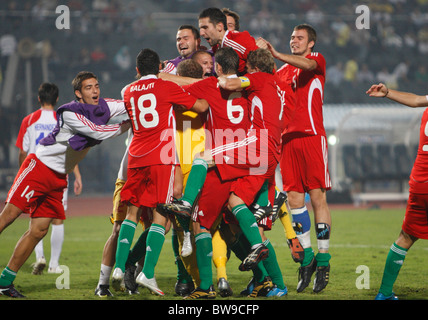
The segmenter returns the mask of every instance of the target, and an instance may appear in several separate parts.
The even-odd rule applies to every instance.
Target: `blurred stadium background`
[[[421,111],[408,109],[382,99],[368,98],[364,93],[372,83],[382,81],[392,88],[425,95],[428,76],[425,58],[428,48],[428,0],[345,1],[341,0],[300,1],[284,0],[244,0],[228,1],[206,0],[74,0],[63,1],[51,0],[1,0],[0,5],[0,51],[1,59],[0,92],[0,193],[4,198],[18,169],[18,153],[15,143],[21,120],[28,113],[38,108],[37,89],[42,81],[56,82],[60,89],[60,100],[57,106],[74,99],[70,82],[79,70],[91,70],[99,76],[102,97],[119,98],[122,87],[133,80],[135,56],[141,48],[149,47],[157,51],[164,60],[176,57],[175,37],[178,26],[182,24],[197,24],[197,14],[206,7],[227,7],[239,13],[241,30],[248,30],[255,38],[262,36],[270,41],[282,52],[289,52],[289,37],[294,25],[305,22],[312,24],[318,32],[317,51],[323,53],[327,61],[327,76],[324,99],[324,115],[329,144],[330,171],[335,189],[328,193],[329,203],[363,203],[369,201],[404,201],[407,196],[407,181],[416,152]],[[119,164],[124,151],[125,136],[102,143],[92,150],[80,165],[86,194],[112,194]],[[59,4],[69,6],[71,19],[70,29],[57,29],[54,24],[59,15],[54,11]],[[370,9],[370,29],[356,29],[355,21],[359,15],[354,11],[357,5],[367,5]]]

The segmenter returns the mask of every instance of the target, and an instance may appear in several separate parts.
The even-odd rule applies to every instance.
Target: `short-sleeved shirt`
[[[221,130],[230,129],[235,133],[242,132],[245,137],[250,125],[250,120],[248,110],[248,101],[242,92],[231,91],[219,88],[216,76],[199,81],[185,88],[186,90],[196,97],[205,99],[209,104],[209,109],[205,116],[204,122],[205,124],[205,129],[211,133],[211,141],[207,141],[209,149],[214,147],[232,141],[226,141],[228,135],[222,134]]]
[[[244,75],[250,80],[250,86],[245,89],[247,93],[250,106],[250,112],[252,124],[252,128],[257,129],[263,129],[268,130],[269,138],[274,142],[275,146],[279,146],[282,132],[282,124],[283,106],[280,99],[277,84],[274,76],[271,74],[263,72],[256,72]]]
[[[229,47],[233,48],[239,57],[239,66],[238,70],[239,74],[245,73],[246,67],[246,63],[249,52],[258,49],[255,39],[246,31],[239,32],[237,31],[233,31],[227,30],[224,36],[220,47]],[[214,54],[219,47],[219,46],[215,46],[211,48],[213,49]]]
[[[288,74],[291,69],[288,64],[285,64],[275,72],[275,79],[278,85],[280,92],[281,101],[283,104],[283,113],[282,117],[283,121],[282,126],[285,133],[291,120],[292,115],[294,111],[295,105],[295,97],[291,82],[292,77],[288,77]]]
[[[177,164],[175,142],[175,118],[173,104],[182,105],[189,108],[193,106],[197,99],[186,92],[179,86],[172,82],[159,79],[154,75],[149,75],[143,77],[131,84],[125,89],[124,96],[125,105],[130,118],[131,119],[134,136],[129,147],[128,168],[133,168],[161,164]]]
[[[202,115],[205,125],[206,133],[206,141],[205,150],[211,149],[214,159],[223,179],[230,179],[248,174],[248,166],[243,166],[249,164],[247,145],[254,142],[256,138],[249,137],[247,135],[250,125],[248,102],[245,92],[231,91],[219,88],[216,77],[209,77],[209,78],[199,81],[185,88],[196,97],[205,99],[209,104],[209,108],[206,114]]]
[[[316,52],[312,52],[305,57],[317,61],[317,66],[315,70],[308,71],[289,65],[283,68],[290,68],[286,71],[287,75],[286,83],[290,83],[294,92],[295,104],[288,127],[285,134],[300,133],[308,135],[326,135],[323,122],[323,100],[325,79],[326,63],[325,59],[322,54]]]
[[[428,137],[425,130],[428,124],[428,109],[425,109],[421,121],[419,143],[417,155],[410,176],[409,184],[410,188],[409,191],[413,193],[424,194],[428,194]]]
[[[55,127],[57,122],[56,117],[56,112],[52,110],[39,109],[34,112],[26,116],[22,121],[16,143],[16,146],[20,149],[24,151],[28,154],[35,153],[36,148],[40,140],[47,136]]]

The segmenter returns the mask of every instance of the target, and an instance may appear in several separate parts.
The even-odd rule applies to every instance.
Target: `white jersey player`
[[[56,125],[57,121],[56,114],[54,108],[58,100],[59,90],[55,84],[51,83],[42,83],[38,90],[38,98],[41,108],[27,115],[22,121],[16,144],[19,150],[19,165],[21,166],[28,154],[34,154],[41,139],[49,135]],[[62,271],[59,266],[59,258],[61,254],[64,237],[64,229],[63,220],[58,219],[54,219],[52,223],[51,242],[51,257],[49,265],[48,273],[59,273]],[[36,261],[33,265],[33,274],[37,275],[42,274],[43,270],[46,265],[46,260],[44,254],[43,239],[37,245],[35,249]],[[77,164],[73,171],[75,175],[74,190],[75,195],[80,195],[82,188],[82,184],[80,172]],[[63,202],[64,210],[67,210],[68,188],[65,188],[63,196]]]
[[[130,122],[126,121],[119,124],[107,124],[110,118],[125,114],[126,110],[123,102],[115,100],[105,100],[100,98],[100,91],[97,78],[93,73],[84,71],[79,73],[72,82],[77,100],[61,106],[57,111],[57,125],[51,133],[40,141],[40,145],[36,150],[36,154],[29,155],[23,163],[8,194],[5,207],[0,215],[0,232],[11,223],[23,212],[29,212],[31,219],[30,226],[19,241],[7,266],[3,271],[0,277],[0,294],[12,297],[23,297],[15,288],[13,284],[17,273],[28,258],[36,245],[46,234],[53,219],[65,219],[65,214],[62,202],[62,194],[67,185],[67,176],[85,155],[91,147],[106,139],[120,135],[130,128]]]

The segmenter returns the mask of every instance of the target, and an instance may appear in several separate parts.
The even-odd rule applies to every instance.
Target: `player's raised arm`
[[[202,80],[202,78],[198,79],[189,77],[184,77],[167,73],[163,72],[160,72],[158,75],[159,78],[165,80],[171,81],[181,86],[188,85],[192,84],[198,81]]]
[[[428,107],[428,97],[406,92],[399,91],[387,88],[385,84],[380,83],[378,84],[373,84],[366,92],[369,96],[374,97],[380,97],[384,98],[386,97],[392,100],[402,104],[413,108],[422,107]]]
[[[97,125],[82,115],[74,112],[66,111],[63,114],[64,123],[74,132],[97,140],[105,140],[119,135],[127,131],[131,126],[130,120],[125,121],[120,124],[104,125]]]
[[[301,69],[310,71],[317,68],[317,63],[314,59],[309,59],[301,55],[281,53],[276,50],[270,42],[262,38],[258,38],[256,44],[261,48],[269,50],[272,54],[273,57],[285,63],[287,63]]]

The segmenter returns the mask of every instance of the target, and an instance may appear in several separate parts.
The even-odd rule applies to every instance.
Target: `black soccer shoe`
[[[256,267],[257,264],[261,261],[267,258],[269,254],[269,250],[264,244],[260,244],[254,249],[252,249],[248,256],[243,260],[239,267],[240,272],[241,271],[249,271]]]
[[[273,211],[274,214],[278,214],[280,209],[282,208],[283,204],[287,201],[287,197],[286,193],[282,192],[278,192],[276,195],[274,200]]]
[[[171,203],[159,204],[157,205],[156,210],[156,211],[165,216],[165,215],[172,214],[185,219],[190,219],[192,211],[192,207],[183,203],[183,201],[181,200],[174,199]]]
[[[309,284],[311,280],[312,274],[315,272],[316,268],[316,261],[314,256],[312,260],[308,265],[303,267],[299,267],[299,275],[298,277],[299,281],[297,287],[297,292],[302,292]]]
[[[258,223],[263,219],[270,216],[272,214],[273,210],[271,205],[270,204],[266,206],[260,206],[260,205],[256,203],[252,205],[249,208],[251,212],[252,212],[256,219],[257,224]]]
[[[254,298],[259,297],[263,297],[267,296],[268,292],[273,288],[273,283],[270,277],[265,277],[265,279],[260,283],[256,283],[253,290],[248,296],[249,297]]]
[[[216,292],[211,289],[211,288],[207,290],[204,290],[198,287],[189,295],[183,298],[188,300],[203,299],[215,299],[216,297]]]
[[[95,295],[96,295],[102,298],[109,297],[113,297],[113,295],[110,291],[109,289],[109,285],[99,285],[95,290]]]
[[[316,271],[313,289],[314,292],[317,293],[321,292],[327,285],[329,281],[329,278],[330,264],[327,266],[318,266],[316,267]]]
[[[126,265],[125,267],[124,282],[126,290],[128,290],[129,294],[138,294],[138,284],[136,283],[135,276],[136,265]]]
[[[185,283],[179,280],[178,280],[175,285],[175,290],[176,294],[181,296],[184,297],[185,297],[192,293],[193,290],[195,289],[193,281],[187,282]]]
[[[13,284],[12,284],[8,286],[0,286],[0,295],[4,295],[8,297],[15,298],[25,298],[25,296],[21,294],[21,293],[17,291]]]

